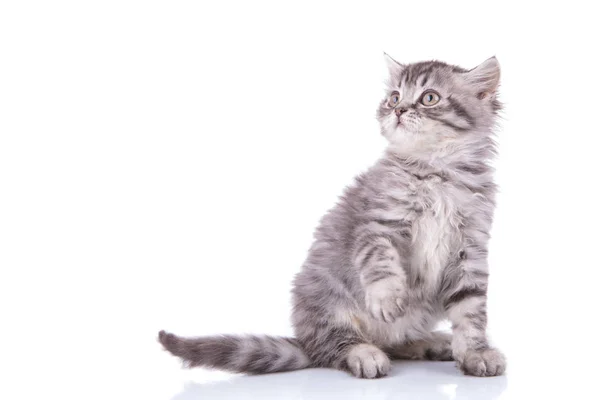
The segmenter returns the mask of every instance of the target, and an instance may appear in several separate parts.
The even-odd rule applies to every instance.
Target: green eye
[[[399,94],[398,92],[393,92],[390,97],[389,102],[390,105],[393,106],[397,105],[398,104],[400,99]]]
[[[426,106],[432,106],[436,104],[440,101],[440,97],[439,94],[434,91],[427,91],[422,95],[421,100],[421,104],[425,105]]]

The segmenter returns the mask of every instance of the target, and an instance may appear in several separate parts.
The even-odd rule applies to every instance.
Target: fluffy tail
[[[188,368],[201,366],[242,373],[259,374],[288,371],[302,369],[310,366],[311,362],[300,346],[297,340],[292,338],[261,336],[238,336],[228,335],[193,338],[183,338],[160,330],[158,339],[165,349],[174,355],[180,357]]]

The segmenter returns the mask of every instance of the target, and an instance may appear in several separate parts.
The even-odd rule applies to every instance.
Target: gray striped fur
[[[402,65],[388,57],[390,72],[389,88],[377,111],[382,133],[390,143],[381,159],[347,188],[336,206],[323,217],[315,234],[315,240],[301,271],[294,280],[292,320],[296,335],[295,339],[249,336],[245,337],[227,336],[187,339],[161,332],[159,338],[165,348],[191,366],[205,366],[238,372],[265,373],[312,367],[331,367],[349,371],[357,377],[374,378],[388,374],[391,358],[454,359],[464,373],[481,377],[504,373],[505,361],[501,353],[488,345],[485,332],[487,323],[486,300],[488,274],[487,253],[496,189],[489,164],[496,152],[493,135],[499,103],[496,98],[500,72],[497,60],[492,58],[470,71],[437,61]],[[431,331],[441,319],[450,319],[453,331],[452,337]],[[440,102],[430,107],[420,103],[424,90],[432,90],[440,95]],[[389,94],[400,93],[399,104],[390,105]],[[406,111],[396,114],[398,107]]]
[[[159,334],[159,340],[166,350],[179,357],[183,360],[186,367],[205,366],[235,372],[241,372],[254,374],[295,370],[308,367],[311,363],[300,347],[296,339],[288,338],[261,336],[244,336],[226,335],[196,338],[182,338],[162,330]]]

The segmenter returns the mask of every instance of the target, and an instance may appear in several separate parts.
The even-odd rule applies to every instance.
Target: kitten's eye
[[[389,102],[390,105],[392,106],[396,106],[399,102],[400,99],[399,94],[398,92],[393,92],[390,97]]]
[[[426,106],[432,106],[436,104],[440,101],[440,95],[434,91],[427,91],[422,95],[421,100],[421,104],[425,105]]]

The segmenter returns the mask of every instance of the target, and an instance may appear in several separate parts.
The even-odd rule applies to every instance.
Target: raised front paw
[[[461,370],[467,375],[480,376],[495,376],[502,375],[506,369],[506,361],[504,355],[499,351],[495,349],[485,349],[483,350],[468,350],[464,355],[459,358],[458,365]]]
[[[406,299],[407,295],[405,280],[397,277],[390,277],[370,284],[366,289],[366,303],[367,309],[373,318],[384,321],[388,323],[394,322],[397,318],[405,314],[407,303]]]

